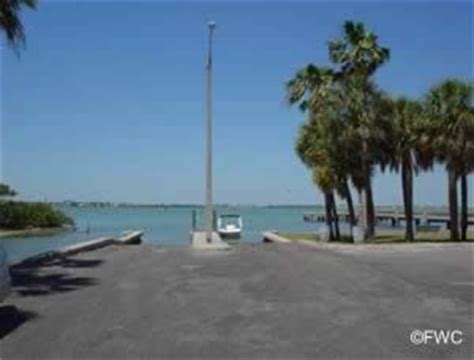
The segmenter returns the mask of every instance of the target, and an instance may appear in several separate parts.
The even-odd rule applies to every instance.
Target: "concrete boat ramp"
[[[381,252],[374,256],[373,252],[360,250],[357,254],[343,254],[294,243],[286,244],[243,244],[231,247],[230,251],[197,251],[191,247],[167,247],[152,245],[128,246],[114,245],[57,259],[53,262],[31,266],[19,266],[12,269],[13,293],[0,307],[0,356],[4,359],[198,359],[403,359],[472,359],[472,283],[472,244],[454,244],[413,253]],[[457,329],[463,332],[463,341],[460,345],[412,344],[409,335],[416,329]]]

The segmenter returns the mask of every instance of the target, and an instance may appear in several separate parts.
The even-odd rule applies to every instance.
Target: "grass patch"
[[[419,243],[426,242],[451,242],[450,235],[449,231],[442,230],[440,231],[420,231],[415,234],[415,242]],[[375,243],[406,243],[403,231],[398,233],[381,233],[376,236]],[[468,231],[467,235],[468,241],[474,241],[474,231]]]
[[[290,240],[303,240],[316,241],[320,241],[319,236],[317,233],[306,233],[302,232],[304,233],[278,233],[279,236],[286,238]],[[340,240],[337,242],[344,242],[344,243],[348,242],[352,242],[351,238],[350,237],[346,235],[342,235]]]
[[[451,242],[449,231],[443,230],[439,231],[420,231],[415,234],[415,239],[414,243],[433,242]],[[404,231],[396,230],[379,230],[373,243],[379,244],[400,243],[406,243],[404,233]],[[279,235],[290,240],[302,240],[319,241],[319,237],[317,233],[309,233],[305,232],[297,233],[287,232],[277,233]],[[352,241],[349,236],[343,235],[337,243],[351,243]],[[468,231],[467,238],[468,236],[468,241],[474,241],[474,231]]]

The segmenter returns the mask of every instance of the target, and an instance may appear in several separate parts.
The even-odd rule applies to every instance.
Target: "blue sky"
[[[3,50],[2,83],[2,176],[28,199],[59,200],[69,199],[115,201],[200,203],[204,197],[204,70],[208,19],[214,19],[218,25],[215,40],[214,81],[214,197],[217,202],[265,204],[270,203],[317,203],[323,199],[311,184],[309,174],[294,154],[293,143],[303,115],[284,104],[284,83],[298,68],[310,62],[327,64],[327,40],[338,36],[345,19],[361,20],[378,34],[382,43],[392,49],[392,60],[376,75],[379,86],[393,93],[418,98],[434,84],[445,77],[472,78],[472,4],[468,2],[366,2],[237,3],[91,2],[44,2],[36,11],[26,13],[24,19],[27,35],[27,47],[18,58],[10,49]],[[416,178],[415,200],[419,205],[447,203],[446,176],[442,169]],[[374,180],[375,201],[379,204],[402,204],[399,175],[379,175]]]

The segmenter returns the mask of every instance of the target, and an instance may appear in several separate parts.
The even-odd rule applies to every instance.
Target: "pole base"
[[[203,250],[224,250],[229,249],[232,247],[222,240],[220,236],[217,232],[213,232],[212,235],[211,241],[208,241],[206,232],[203,231],[191,232],[191,244],[193,248]]]

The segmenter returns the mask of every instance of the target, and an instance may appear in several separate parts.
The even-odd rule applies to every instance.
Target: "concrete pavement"
[[[345,358],[384,359],[433,358],[472,359],[473,282],[472,265],[473,244],[464,244],[419,248],[415,251],[390,249],[343,251],[310,247],[300,244],[237,245],[229,251],[203,252],[183,247],[161,247],[145,245],[130,247],[113,246],[78,255],[45,266],[14,269],[14,293],[0,309],[0,355],[1,359],[59,358],[63,359],[118,358],[247,358],[322,359]],[[464,333],[461,345],[415,345],[410,342],[410,333],[415,329],[459,329]]]

